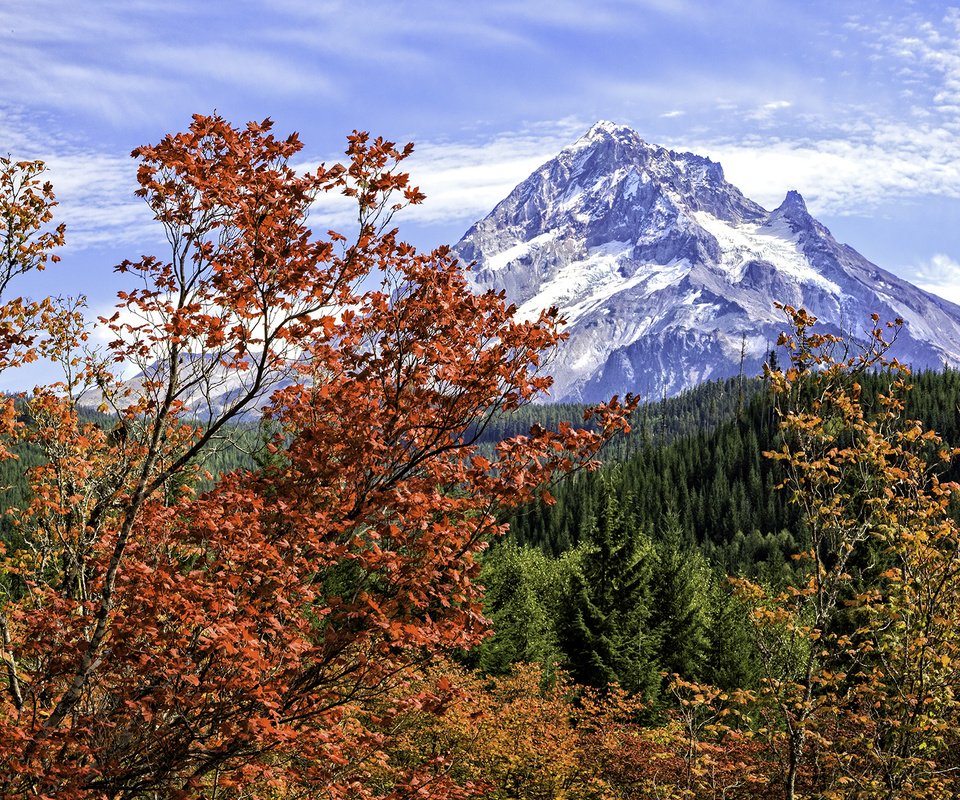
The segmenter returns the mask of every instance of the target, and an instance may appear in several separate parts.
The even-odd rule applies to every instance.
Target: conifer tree
[[[656,544],[656,561],[653,569],[651,613],[649,623],[656,636],[659,667],[664,671],[678,674],[687,679],[699,679],[707,650],[706,567],[701,555],[693,546],[685,547],[679,520],[675,512],[669,512],[661,534]]]
[[[759,677],[758,656],[752,635],[752,630],[747,608],[734,592],[727,581],[722,579],[715,581],[709,596],[710,600],[708,626],[708,647],[702,676],[706,682],[724,690],[755,688]]]
[[[636,528],[632,515],[617,495],[618,474],[601,476],[598,515],[585,532],[580,567],[571,577],[565,611],[559,623],[559,637],[570,671],[578,683],[600,687],[615,683],[632,692],[649,691],[656,681],[655,667],[651,659],[652,641],[647,622],[649,616],[650,548]]]

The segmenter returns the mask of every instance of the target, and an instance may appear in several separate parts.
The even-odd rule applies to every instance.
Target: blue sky
[[[306,144],[305,161],[336,160],[354,127],[418,145],[408,166],[429,200],[397,220],[409,239],[422,248],[455,240],[526,175],[601,118],[631,125],[648,141],[711,156],[746,194],[771,209],[790,188],[800,190],[812,210],[836,235],[882,266],[960,303],[960,8],[945,3],[902,0],[486,0],[482,2],[326,0],[150,0],[5,0],[0,7],[0,152],[48,160],[69,234],[63,262],[52,271],[20,283],[25,293],[86,293],[94,310],[107,310],[120,283],[110,268],[122,259],[164,251],[142,203],[133,197],[135,167],[128,151],[188,125],[192,113],[216,110],[236,123],[271,116],[281,134],[297,129]],[[341,209],[318,208],[316,228],[345,223]]]

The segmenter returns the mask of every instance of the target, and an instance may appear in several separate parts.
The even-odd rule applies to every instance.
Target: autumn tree
[[[785,467],[784,487],[801,510],[809,545],[800,558],[801,581],[778,595],[742,580],[740,594],[751,602],[766,691],[785,730],[784,797],[793,798],[804,775],[811,788],[835,797],[943,797],[954,793],[954,779],[943,761],[951,728],[957,719],[958,570],[960,566],[960,529],[950,513],[950,500],[958,487],[939,481],[937,470],[954,456],[936,435],[905,415],[905,398],[910,389],[908,369],[887,355],[902,321],[883,327],[875,315],[864,345],[814,331],[815,317],[786,306],[794,331],[780,340],[792,354],[789,368],[769,371],[784,437],[781,448],[769,455]],[[862,401],[859,376],[871,370],[887,376],[874,408]]]
[[[269,121],[236,128],[218,116],[196,116],[188,130],[137,150],[139,190],[171,245],[167,260],[146,256],[117,267],[138,284],[121,293],[117,313],[102,322],[115,333],[107,351],[90,351],[81,307],[48,333],[44,352],[67,369],[61,384],[36,390],[9,432],[42,451],[46,462],[30,472],[32,500],[15,520],[24,546],[6,555],[2,604],[5,674],[0,710],[0,792],[10,796],[146,797],[272,796],[280,792],[362,798],[376,791],[366,778],[383,765],[391,720],[408,708],[435,709],[443,699],[420,688],[413,671],[438,652],[475,643],[484,633],[476,554],[502,529],[501,512],[536,497],[551,477],[591,463],[601,443],[622,426],[626,409],[615,402],[598,410],[596,430],[534,430],[501,443],[487,459],[473,446],[491,418],[526,404],[551,384],[538,370],[542,357],[561,337],[556,311],[521,323],[497,293],[474,295],[446,248],[422,255],[398,239],[391,215],[423,196],[396,167],[411,151],[357,132],[350,137],[346,164],[300,172],[289,163],[302,147],[297,135],[275,138]],[[202,496],[191,489],[197,458],[237,420],[262,405],[278,431],[261,470],[231,474]],[[356,237],[313,233],[307,219],[316,196],[333,190],[354,199],[359,214]],[[390,796],[433,791],[414,772],[394,774]],[[87,422],[78,409],[92,399],[104,417]],[[131,381],[111,373],[117,363],[139,370]],[[42,253],[53,241],[33,238]]]
[[[403,720],[404,734],[398,738],[395,759],[434,765],[436,782],[446,780],[450,796],[457,797],[466,789],[474,789],[479,796],[493,800],[541,800],[560,797],[611,798],[601,778],[583,756],[569,684],[564,680],[547,682],[537,665],[519,663],[509,675],[484,678],[476,674],[447,668],[440,679],[449,678],[458,688],[451,695],[446,713],[442,716],[413,712]]]
[[[44,323],[50,322],[56,311],[55,303],[49,299],[39,302],[19,298],[6,299],[6,290],[12,279],[31,271],[43,271],[47,265],[60,261],[56,249],[64,243],[65,226],[61,224],[53,226],[53,210],[57,204],[51,183],[45,180],[46,165],[39,161],[15,161],[8,157],[0,157],[0,298],[4,298],[0,310],[0,371],[35,359],[37,351],[33,346]]]

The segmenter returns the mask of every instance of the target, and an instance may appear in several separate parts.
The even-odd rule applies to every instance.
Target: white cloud
[[[183,108],[196,109],[232,102],[236,92],[263,100],[280,96],[308,101],[327,99],[341,90],[327,72],[312,63],[306,66],[302,53],[280,44],[268,32],[285,23],[288,30],[301,31],[301,20],[231,8],[231,4],[202,4],[173,0],[160,4],[108,1],[80,6],[57,0],[9,0],[0,7],[0,90],[6,103],[21,103],[29,107],[53,109],[108,123],[118,130],[137,122],[164,124],[173,115],[183,115]],[[317,52],[328,52],[336,42],[325,26],[306,26],[316,34]],[[363,14],[354,14],[355,34],[349,40],[359,42],[361,30],[371,35]]]
[[[960,305],[960,263],[945,254],[935,254],[927,261],[905,269],[904,274],[919,287],[955,303]]]
[[[960,197],[960,138],[938,119],[911,124],[863,117],[818,134],[815,122],[806,125],[807,136],[792,136],[770,131],[737,137],[712,135],[706,131],[678,138],[661,136],[658,144],[708,155],[722,164],[729,180],[766,207],[777,206],[789,188],[801,191],[814,214],[862,215],[879,202],[933,196]],[[142,202],[135,198],[135,163],[126,156],[93,151],[88,142],[74,142],[58,118],[27,113],[14,105],[0,107],[0,140],[19,157],[40,157],[48,161],[61,204],[58,217],[68,223],[68,247],[80,249],[106,242],[133,242],[158,235]],[[533,170],[579,136],[593,120],[568,118],[492,134],[473,134],[465,140],[421,140],[405,167],[427,195],[424,205],[406,211],[399,222],[469,224],[484,215]],[[347,227],[355,220],[352,206],[326,195],[317,205],[317,226]],[[776,112],[790,108],[790,100],[776,100],[746,106]],[[669,110],[658,116],[669,119],[688,113],[664,104]],[[716,85],[705,90],[712,94],[723,89]]]
[[[864,37],[864,46],[872,53],[871,58],[877,64],[889,63],[890,72],[903,86],[904,95],[917,99],[925,114],[939,116],[940,123],[956,130],[960,127],[960,9],[931,4],[926,8],[915,6],[897,15],[852,19],[847,26]]]
[[[657,143],[709,156],[723,165],[727,178],[750,197],[770,209],[780,203],[788,189],[800,190],[814,214],[863,215],[874,205],[899,197],[906,199],[924,196],[960,197],[960,142],[943,128],[892,125],[875,132],[870,128],[824,139],[795,139],[755,136],[741,140],[688,139],[662,140]],[[591,122],[567,119],[514,132],[505,132],[468,141],[421,141],[404,167],[428,197],[425,204],[406,210],[401,219],[423,224],[460,223],[465,227],[486,214],[522,180],[586,130]],[[68,223],[68,246],[81,249],[108,241],[134,243],[159,235],[144,204],[135,197],[135,165],[132,159],[84,150],[54,138],[52,148],[20,154],[47,159],[61,205],[57,216]],[[347,227],[356,219],[353,204],[335,195],[323,195],[314,207],[317,227]],[[31,131],[0,123],[0,133],[6,141],[30,141]],[[318,159],[304,160],[305,169]]]
[[[67,223],[67,243],[65,253],[75,252],[107,242],[123,243],[155,239],[159,234],[151,223],[152,217],[144,202],[133,195],[137,187],[135,161],[128,156],[104,153],[80,145],[58,128],[58,118],[51,116],[35,116],[32,120],[14,107],[0,105],[0,138],[17,158],[38,159],[45,161],[48,170],[47,177],[53,184],[59,205],[55,212],[56,221]]]
[[[14,0],[0,9],[0,84],[5,102],[88,113],[118,125],[135,117],[152,116],[159,104],[156,99],[176,96],[176,85],[166,77],[143,67],[137,58],[127,56],[137,43],[150,40],[154,26],[149,7],[141,2],[86,4],[83,8],[67,7],[57,0]],[[164,10],[168,13],[184,13],[175,1]]]
[[[950,8],[946,13],[942,22],[943,31],[929,23],[921,27],[921,37],[904,39],[904,50],[915,53],[933,70],[941,75],[942,83],[934,95],[934,102],[938,104],[941,110],[952,116],[956,116],[960,99],[960,9]]]
[[[792,138],[756,135],[739,139],[685,138],[657,142],[677,150],[688,150],[711,157],[723,165],[727,178],[753,199],[771,209],[780,203],[788,189],[799,189],[814,214],[865,215],[875,206],[896,198],[909,199],[932,196],[960,197],[960,141],[941,127],[892,124],[875,129],[867,124],[850,126],[847,133],[819,138]],[[590,122],[569,120],[517,134],[505,133],[473,144],[422,141],[407,165],[414,179],[429,196],[424,205],[404,213],[406,217],[424,222],[463,221],[466,225],[489,212],[513,187],[585,130]]]
[[[404,210],[402,219],[425,224],[462,223],[464,228],[485,215],[521,181],[565,146],[571,143],[589,127],[589,123],[568,119],[515,132],[506,132],[472,142],[444,141],[422,141],[417,143],[414,153],[402,167],[411,174],[412,181],[428,196],[424,204]],[[318,216],[322,215],[325,224],[344,226],[354,222],[355,212],[352,204],[335,195],[324,195],[315,205]]]
[[[269,52],[253,47],[221,42],[216,44],[201,43],[175,44],[151,42],[137,47],[131,54],[143,71],[150,73],[162,72],[179,75],[179,84],[197,80],[197,76],[203,76],[205,80],[240,87],[246,91],[255,90],[304,96],[331,94],[336,90],[330,79],[314,70],[307,71],[292,58],[280,52]]]
[[[764,103],[752,111],[746,114],[746,119],[756,122],[765,122],[772,119],[778,112],[789,108],[794,104],[786,100],[776,100]]]
[[[788,189],[797,189],[804,195],[813,213],[865,214],[875,205],[898,197],[904,199],[931,196],[960,197],[960,141],[943,127],[891,123],[878,126],[850,126],[846,134],[817,138],[753,137],[741,140],[691,141],[684,143],[684,147],[721,161],[728,179],[752,198],[769,207],[778,204]]]
[[[412,62],[425,69],[433,63],[421,42],[442,32],[506,46],[520,42],[499,17],[575,28],[583,22],[582,5],[572,0],[542,0],[526,6],[501,0],[478,7],[429,2],[415,14],[398,15],[395,9],[365,3],[361,14],[346,1],[274,0],[255,45],[214,36],[207,42],[188,29],[183,40],[155,42],[148,23],[172,12],[187,27],[206,16],[192,4],[174,1],[161,9],[144,1],[106,2],[79,13],[65,13],[62,0],[14,0],[0,8],[0,32],[13,28],[16,35],[0,46],[0,86],[9,105],[0,107],[0,143],[18,156],[46,158],[62,204],[59,217],[68,223],[68,245],[80,249],[109,241],[137,241],[156,234],[143,203],[133,197],[135,165],[128,157],[95,150],[96,143],[71,141],[64,118],[41,118],[12,104],[93,109],[102,120],[127,120],[165,103],[194,104],[205,81],[221,87],[247,82],[253,91],[314,94],[337,91],[313,64],[302,71],[291,52],[275,46],[296,36],[337,58]],[[687,135],[659,134],[659,144],[706,154],[722,163],[729,179],[749,196],[772,208],[791,187],[800,190],[814,213],[863,214],[883,200],[936,196],[960,198],[960,12],[953,10],[935,24],[922,24],[915,17],[889,21],[854,20],[848,25],[910,82],[911,110],[901,117],[851,106],[820,108],[807,76],[758,66],[749,76],[707,72],[694,61],[672,71],[669,82],[586,71],[575,88],[619,119],[624,109],[646,107],[646,124],[683,117]],[[406,167],[428,196],[426,203],[405,213],[403,218],[421,223],[469,223],[485,214],[529,173],[584,131],[593,119],[568,119],[461,140],[421,140]],[[655,12],[695,16],[697,4],[682,0],[604,0],[586,22],[593,27],[622,27],[624,20]],[[317,225],[347,226],[353,221],[353,207],[327,195],[317,205]],[[112,58],[97,60],[95,51],[70,45],[99,40]]]

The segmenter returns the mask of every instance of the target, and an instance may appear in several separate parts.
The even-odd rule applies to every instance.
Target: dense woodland
[[[9,298],[8,284],[25,271],[53,268],[66,231],[52,219],[56,200],[41,163],[0,159],[0,370],[43,357],[61,366],[64,380],[0,403],[0,476],[4,487],[0,555],[0,797],[92,798],[571,799],[683,798],[945,798],[960,795],[960,526],[957,515],[960,371],[911,373],[888,355],[903,322],[875,320],[866,342],[821,335],[808,312],[784,306],[784,334],[763,377],[707,384],[680,397],[645,404],[630,396],[593,408],[539,403],[551,382],[538,368],[563,335],[556,312],[520,323],[499,294],[474,295],[444,248],[422,255],[400,241],[391,217],[423,196],[396,167],[411,151],[357,132],[348,139],[347,163],[304,173],[289,166],[301,142],[273,137],[269,121],[238,128],[218,117],[197,116],[188,130],[137,150],[139,189],[172,246],[167,260],[145,256],[116,268],[136,279],[107,324],[117,337],[105,350],[92,348],[82,300]],[[335,190],[358,202],[357,236],[315,235],[306,223],[313,197]],[[198,418],[184,398],[223,397],[228,401]],[[140,379],[129,383],[111,371],[116,362],[139,367]]]
[[[748,621],[730,589],[727,576],[748,576],[776,588],[797,580],[792,563],[808,545],[801,508],[779,487],[786,478],[782,465],[766,456],[782,439],[773,396],[765,380],[750,381],[746,403],[740,406],[738,381],[710,382],[675,398],[641,408],[633,415],[633,430],[611,444],[601,470],[569,477],[551,490],[552,500],[521,509],[510,521],[510,533],[485,556],[483,575],[488,587],[487,604],[496,635],[479,648],[480,664],[490,665],[510,652],[507,662],[537,660],[544,668],[559,662],[581,670],[573,653],[560,647],[564,618],[586,587],[570,585],[573,575],[602,573],[618,587],[606,601],[608,611],[620,612],[628,598],[634,595],[648,640],[647,669],[655,676],[664,671],[710,682],[725,689],[752,687],[757,674],[749,645]],[[906,414],[942,434],[946,443],[960,443],[960,370],[923,371],[911,377],[912,391],[907,395]],[[890,378],[879,372],[861,375],[862,405],[873,408]],[[960,466],[955,461],[938,469],[941,480],[957,481]],[[545,417],[561,409],[574,420],[577,406],[543,409]],[[524,415],[536,421],[542,409],[531,407]],[[643,422],[662,432],[652,435]],[[644,565],[634,573],[631,562]],[[594,677],[590,684],[610,682]],[[737,664],[743,671],[732,679]]]
[[[762,379],[748,383],[746,403],[741,404],[737,380],[707,383],[679,397],[638,409],[632,420],[634,430],[612,442],[604,452],[605,462],[616,464],[609,478],[606,471],[573,476],[552,492],[557,502],[552,505],[539,504],[511,518],[511,538],[519,544],[537,546],[555,556],[580,543],[581,532],[588,530],[603,493],[601,482],[611,480],[641,529],[656,531],[671,517],[680,527],[684,540],[695,544],[709,560],[731,574],[750,574],[764,563],[777,570],[804,544],[795,537],[803,530],[799,511],[777,487],[785,479],[781,468],[763,455],[776,447],[780,435],[774,400]],[[910,377],[914,389],[906,397],[906,414],[939,433],[947,443],[960,444],[960,371],[922,371]],[[870,373],[860,380],[864,407],[876,407],[876,395],[884,388],[884,376]],[[958,480],[960,474],[957,464],[942,469],[943,480]],[[573,420],[578,409],[570,406],[568,420]]]

